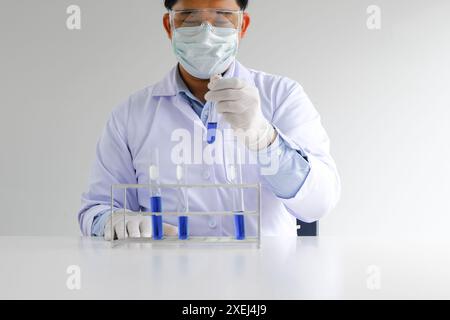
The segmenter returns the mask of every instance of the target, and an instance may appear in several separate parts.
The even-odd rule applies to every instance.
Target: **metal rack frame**
[[[231,189],[235,188],[242,189],[255,189],[257,193],[257,211],[244,211],[239,213],[246,216],[258,216],[257,231],[257,235],[253,237],[247,237],[243,240],[238,240],[233,237],[190,236],[187,240],[181,240],[176,236],[166,236],[161,240],[155,240],[152,238],[132,238],[128,237],[122,240],[114,239],[113,219],[110,219],[111,227],[111,238],[110,242],[113,248],[117,244],[135,242],[142,243],[163,244],[161,245],[172,244],[205,243],[226,244],[256,244],[259,249],[261,246],[261,184],[156,184],[113,184],[111,187],[111,209],[112,215],[123,215],[125,221],[126,214],[130,214],[130,211],[127,211],[127,189],[150,189],[155,188],[168,189],[172,188],[176,189],[183,188],[189,189],[210,188],[222,188]],[[209,215],[226,216],[234,216],[236,213],[232,211],[199,211],[179,212],[161,211],[157,215],[188,216]],[[114,208],[114,190],[123,190],[124,204],[123,208],[117,209]],[[137,215],[144,216],[152,216],[153,212],[133,212]],[[127,225],[124,222],[124,230]]]

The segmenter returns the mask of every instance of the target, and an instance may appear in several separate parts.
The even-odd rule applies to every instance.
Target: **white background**
[[[450,0],[425,1],[299,0],[250,0],[249,11],[254,21],[243,44],[238,59],[248,67],[287,76],[300,82],[319,111],[332,142],[332,152],[342,178],[342,197],[337,209],[321,221],[321,235],[445,235],[450,224],[448,197],[450,193],[450,18]],[[76,213],[80,206],[80,195],[86,189],[89,170],[94,157],[96,142],[111,110],[131,93],[160,80],[175,63],[162,23],[163,8],[162,0],[81,0],[73,1],[51,0],[0,0],[0,143],[1,147],[0,186],[0,235],[79,235]],[[75,3],[82,8],[82,30],[69,32],[66,27],[66,7]],[[379,5],[382,13],[382,30],[368,30],[366,8],[372,4]]]

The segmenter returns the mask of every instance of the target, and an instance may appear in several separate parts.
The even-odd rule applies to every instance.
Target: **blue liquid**
[[[234,217],[235,231],[235,235],[237,240],[244,240],[245,238],[245,230],[244,215],[242,214],[235,214]]]
[[[179,227],[178,225],[179,231],[179,239],[182,240],[186,240],[188,237],[188,217],[186,216],[180,216],[179,219]]]
[[[207,142],[208,144],[212,144],[215,142],[216,138],[216,131],[218,126],[216,122],[209,122],[207,125]]]
[[[161,240],[163,237],[163,227],[162,216],[160,215],[152,215],[152,233],[153,239],[157,240]],[[161,196],[155,196],[151,197],[150,202],[152,213],[155,213],[162,212],[161,200]]]

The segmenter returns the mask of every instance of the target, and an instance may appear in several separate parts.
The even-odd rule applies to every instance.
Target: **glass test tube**
[[[235,212],[234,216],[235,236],[237,240],[244,240],[246,236],[245,233],[244,209],[244,203],[243,192],[242,188],[232,188],[233,196],[232,195],[233,202],[233,211]],[[239,157],[238,155],[238,165],[230,165],[231,174],[230,178],[231,178],[232,183],[238,184],[242,184],[242,169]]]
[[[244,206],[243,189],[239,187],[236,191],[238,195],[238,199],[237,199],[239,211],[237,212],[242,214],[237,214],[235,216],[235,227],[236,239],[240,240],[244,240],[246,235],[245,234],[245,227],[244,216],[242,213],[244,212]],[[240,161],[237,166],[237,184],[242,184],[242,169]]]
[[[208,144],[212,144],[215,142],[216,138],[216,133],[218,125],[217,114],[216,108],[214,103],[211,102],[211,104],[207,122],[207,142]],[[210,81],[211,83],[216,81],[222,78],[222,76],[220,75],[216,75],[212,77]]]
[[[212,144],[215,142],[216,138],[216,133],[218,125],[217,120],[217,116],[214,103],[211,103],[211,105],[208,117],[207,128],[207,142],[208,144]]]
[[[161,190],[159,186],[159,153],[157,149],[152,153],[151,159],[151,163],[149,169],[149,180],[151,184],[150,191],[150,204],[152,215],[152,235],[153,239],[157,240],[161,240],[163,237],[163,225],[161,213],[162,209]]]
[[[187,188],[178,187],[178,191],[179,195],[178,208],[178,213],[187,212],[188,210],[188,205]],[[180,240],[186,240],[189,234],[188,227],[188,217],[186,216],[180,215],[178,219],[179,221],[178,231],[179,233],[178,235]],[[185,184],[186,180],[186,168],[184,164],[180,165],[177,165],[176,170],[177,184]]]

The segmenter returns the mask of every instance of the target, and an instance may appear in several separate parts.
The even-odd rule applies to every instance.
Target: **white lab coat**
[[[161,183],[176,183],[176,172],[172,152],[179,143],[172,134],[181,128],[195,137],[194,132],[205,134],[205,126],[187,102],[177,91],[175,67],[161,82],[135,93],[113,111],[97,147],[97,157],[92,170],[89,189],[82,197],[82,207],[79,213],[80,226],[84,234],[90,235],[93,216],[110,207],[110,185],[120,183],[145,184],[149,182],[148,172],[152,150],[159,149]],[[240,78],[259,88],[263,114],[273,125],[281,136],[290,147],[302,151],[307,156],[311,169],[302,187],[293,198],[283,199],[276,196],[265,181],[257,164],[243,164],[243,183],[262,183],[261,200],[262,235],[296,235],[296,218],[308,222],[316,221],[332,210],[340,197],[340,182],[336,166],[330,154],[328,137],[321,123],[319,115],[300,85],[291,79],[248,69],[236,61],[229,70],[230,76]],[[220,189],[189,189],[189,209],[194,211],[231,210],[232,199],[229,191]],[[202,216],[190,218],[189,229],[191,234],[209,236],[234,235],[233,217]],[[187,165],[188,172],[187,183],[226,183],[223,164],[203,164]],[[134,210],[150,211],[148,189],[129,191],[127,198],[127,208]],[[176,190],[163,190],[163,210],[172,211],[177,209],[179,199]],[[255,192],[245,191],[245,210],[256,210],[256,196]],[[256,217],[246,217],[246,235],[256,235],[257,221]],[[164,217],[164,222],[177,225],[177,217]],[[123,206],[123,199],[118,193],[115,205],[119,207]],[[220,122],[220,128],[230,127],[225,123]]]

